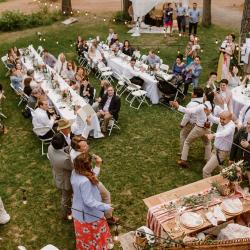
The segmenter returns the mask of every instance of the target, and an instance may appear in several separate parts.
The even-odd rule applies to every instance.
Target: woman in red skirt
[[[173,19],[173,9],[171,5],[173,4],[169,3],[168,3],[166,8],[166,5],[164,5],[164,21],[165,35],[166,35],[168,27],[170,27],[170,36],[172,35]]]
[[[74,223],[76,239],[76,250],[103,250],[110,249],[112,242],[112,237],[106,220],[104,216],[104,212],[112,210],[111,205],[101,202],[101,197],[98,187],[97,189],[98,180],[92,170],[91,159],[90,155],[81,154],[77,156],[74,162],[74,170],[72,171],[71,182],[73,190],[73,194],[72,213],[74,219]]]

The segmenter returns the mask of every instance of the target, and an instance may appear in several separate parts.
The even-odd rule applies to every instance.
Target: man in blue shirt
[[[193,34],[196,35],[197,33],[197,28],[199,20],[200,15],[200,11],[197,8],[197,3],[193,3],[193,9],[191,9],[188,11],[189,19],[189,35],[191,35],[192,34],[192,30],[194,29],[194,33]]]
[[[185,32],[186,25],[185,18],[186,12],[186,8],[182,6],[182,2],[180,2],[177,7],[176,10],[177,16],[177,20],[179,33],[183,32],[182,31],[182,29],[184,34]]]

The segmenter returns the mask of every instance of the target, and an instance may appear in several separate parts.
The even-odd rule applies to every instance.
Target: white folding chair
[[[18,104],[18,106],[22,105],[20,104],[24,102],[27,103],[28,102],[29,96],[25,94],[23,90],[19,87],[18,90],[17,90],[20,96],[20,100]]]
[[[144,63],[145,63],[147,59],[147,55],[142,55],[140,60]]]
[[[113,72],[113,77],[117,80],[116,91],[117,95],[120,96],[123,94],[124,89],[126,89],[126,86],[125,81],[123,77],[124,76],[122,76],[116,72]]]
[[[169,69],[169,65],[163,64],[160,65],[160,70],[167,73]]]
[[[128,92],[127,96],[125,100],[130,103],[132,101],[130,100],[129,99],[130,95],[131,97],[132,92],[136,91],[141,89],[141,86],[135,84],[130,81],[127,77],[123,76],[126,86],[127,84],[125,91],[123,92],[127,91]]]
[[[9,70],[10,69],[7,64],[8,56],[9,55],[6,55],[1,58],[1,59],[7,70],[8,69]]]
[[[50,144],[51,140],[52,140],[53,136],[49,138],[45,139],[40,138],[38,135],[38,134],[43,133],[47,133],[50,129],[51,131],[51,128],[47,126],[42,127],[34,128],[33,127],[33,131],[42,143],[42,156],[46,154],[44,150],[44,145],[46,145]]]
[[[40,45],[41,46],[38,46],[37,52],[40,56],[44,50],[44,48]]]
[[[88,75],[91,71],[92,70],[91,65],[91,59],[89,57],[87,52],[85,50],[84,52],[84,56],[86,60],[85,68],[87,72]]]
[[[107,130],[109,131],[108,135],[110,136],[112,132],[113,129],[117,129],[120,130],[120,127],[118,125],[118,121],[117,121],[113,118],[109,120],[109,122]]]
[[[139,110],[139,109],[143,103],[145,103],[149,106],[151,106],[147,101],[146,99],[147,91],[143,90],[138,90],[131,92],[132,97],[133,96],[130,102],[130,107],[131,107],[135,109]],[[132,104],[136,101],[138,101],[138,104],[139,105],[135,106]]]

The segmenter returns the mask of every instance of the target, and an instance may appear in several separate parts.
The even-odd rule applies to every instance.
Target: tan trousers
[[[61,189],[61,205],[62,217],[64,218],[68,217],[66,216],[71,213],[71,208],[72,202],[71,204],[72,194],[72,190],[67,190]]]
[[[109,124],[109,120],[113,117],[110,113],[103,115],[99,112],[97,112],[98,119],[99,118],[103,118],[103,121],[101,125],[101,131],[105,133],[107,132],[108,124]]]
[[[203,178],[207,178],[211,176],[212,173],[215,168],[221,165],[218,160],[218,158],[219,156],[220,162],[222,162],[228,158],[230,152],[228,151],[223,151],[215,149],[214,149],[211,157],[204,167],[203,170]],[[218,157],[217,156],[218,154]]]
[[[211,142],[204,136],[207,134],[211,133],[211,129],[207,129],[199,127],[196,124],[189,134],[184,143],[181,158],[182,160],[187,161],[189,150],[189,149],[191,145],[196,139],[201,138],[203,141],[205,149],[205,154],[204,158],[205,160],[209,160],[211,153]]]
[[[187,137],[191,131],[194,127],[196,125],[189,123],[188,123],[181,129],[180,134],[180,152],[182,152],[184,143]]]
[[[102,200],[102,202],[107,204],[111,204],[111,198],[110,193],[103,184],[102,182],[99,182],[97,187],[98,187]],[[112,212],[105,212],[105,217],[107,218],[111,218],[112,216]]]

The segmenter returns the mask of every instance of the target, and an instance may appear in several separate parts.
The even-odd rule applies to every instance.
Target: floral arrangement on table
[[[63,91],[62,89],[61,95],[63,100],[67,100],[69,96],[69,90],[68,89],[64,89]]]
[[[221,171],[221,175],[230,182],[241,182],[242,178],[242,170],[244,167],[244,162],[242,159],[240,162],[234,163],[229,166],[225,168]]]
[[[56,80],[52,80],[51,83],[53,89],[58,89],[60,86],[58,81]]]

